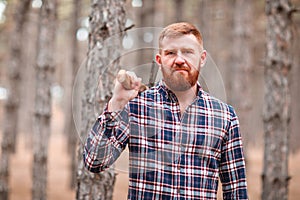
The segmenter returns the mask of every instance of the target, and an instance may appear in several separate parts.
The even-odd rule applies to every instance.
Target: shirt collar
[[[163,98],[165,98],[173,101],[177,101],[177,98],[175,94],[167,87],[163,81],[164,80],[160,80],[157,85],[158,90],[161,95],[162,93]],[[197,84],[197,94],[196,98],[198,98],[202,97],[202,96],[204,92],[199,82],[195,83]]]

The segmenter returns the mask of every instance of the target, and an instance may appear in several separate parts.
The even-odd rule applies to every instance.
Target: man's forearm
[[[120,112],[113,112],[105,111],[97,120],[89,133],[88,137],[85,144],[83,155],[83,159],[86,167],[89,171],[94,172],[99,172],[111,166],[119,156],[125,147],[127,142],[127,139],[123,141],[117,139],[119,134],[125,134],[128,132],[127,127],[127,123],[122,121],[120,116]],[[124,138],[129,138],[127,137],[121,137]]]

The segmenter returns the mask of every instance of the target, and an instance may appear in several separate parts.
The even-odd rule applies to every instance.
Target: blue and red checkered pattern
[[[97,173],[104,170],[112,165],[128,144],[129,150],[129,184],[128,199],[132,200],[181,199],[217,199],[218,179],[222,181],[223,199],[248,199],[247,192],[245,165],[238,119],[233,108],[208,94],[198,85],[198,93],[193,103],[181,115],[178,101],[174,93],[168,89],[162,81],[154,87],[142,93],[127,104],[123,111],[115,112],[108,112],[106,108],[96,121],[87,138],[83,154],[86,167],[91,171]]]

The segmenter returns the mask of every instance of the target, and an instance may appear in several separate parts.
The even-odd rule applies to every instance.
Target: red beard
[[[167,68],[167,69],[163,67],[161,68],[164,79],[164,81],[169,88],[174,91],[184,91],[189,89],[197,83],[199,72],[198,70],[192,70],[188,67],[178,66],[177,67],[171,68]]]

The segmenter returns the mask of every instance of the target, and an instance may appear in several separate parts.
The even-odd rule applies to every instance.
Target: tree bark
[[[24,67],[22,64],[22,44],[23,39],[22,37],[24,30],[24,25],[27,20],[27,16],[30,8],[30,0],[23,0],[18,2],[16,11],[14,15],[14,19],[15,23],[11,36],[10,59],[7,71],[8,73],[8,97],[5,103],[3,135],[1,146],[0,173],[0,199],[3,200],[8,199],[9,189],[9,177],[10,157],[11,153],[15,153],[16,140],[18,129],[19,116],[18,112],[20,104],[20,90],[22,74],[21,72],[24,71]]]
[[[156,27],[162,27],[166,24],[165,21],[166,15],[164,11],[164,6],[165,8],[166,1],[162,1],[154,0],[153,5],[154,8],[153,23],[155,26]]]
[[[112,58],[118,58],[120,55],[122,37],[125,26],[126,17],[124,8],[125,4],[125,0],[109,0],[105,1],[99,0],[93,0],[91,6],[90,22],[89,45],[88,57],[86,64],[86,74],[87,74],[84,85],[84,93],[82,101],[82,122],[81,139],[85,140],[86,134],[91,128],[97,115],[94,111],[101,112],[106,102],[111,96],[114,85],[113,82],[119,69],[118,59],[112,61]],[[93,200],[111,200],[113,196],[113,191],[115,179],[115,173],[113,168],[111,168],[102,173],[96,174],[89,173],[84,167],[82,156],[83,144],[80,144],[80,148],[78,154],[77,188],[76,199]],[[111,35],[116,39],[105,44],[105,40],[111,38]]]
[[[182,14],[184,14],[183,10],[184,12],[184,1],[182,0],[175,0],[175,18],[177,22],[185,21],[184,20],[184,15]]]
[[[71,19],[72,19],[71,38],[71,66],[70,73],[71,79],[66,89],[67,102],[66,105],[65,124],[64,131],[68,139],[68,152],[71,157],[70,172],[71,170],[70,184],[70,188],[75,189],[76,185],[77,160],[76,157],[77,145],[78,139],[77,141],[78,136],[74,122],[73,116],[72,105],[72,92],[76,74],[79,66],[78,41],[76,37],[76,33],[80,26],[80,20],[81,6],[82,0],[73,0],[73,11]]]
[[[203,0],[198,2],[198,6],[199,12],[194,12],[199,15],[195,16],[198,21],[204,40],[204,48],[208,51],[207,62],[205,67],[201,69],[200,84],[202,85],[203,89],[209,92],[216,97],[223,101],[227,102],[231,95],[231,69],[232,61],[231,56],[233,40],[232,37],[233,15],[231,7],[234,2],[233,0],[225,1],[215,1]],[[218,74],[222,74],[221,79],[218,79]],[[230,104],[230,98],[229,101]]]
[[[158,2],[155,0],[151,0],[153,1],[143,1],[143,6],[139,8],[135,8],[138,10],[134,13],[137,13],[136,20],[137,27],[153,27],[155,26],[154,22],[155,4]],[[136,57],[137,63],[135,63],[136,66],[140,66],[146,63],[148,63],[152,61],[153,56],[153,52],[146,49],[140,48],[136,53]],[[143,36],[144,32],[139,30],[138,34],[139,34],[137,38],[139,38],[138,42],[140,42],[141,46],[146,42],[142,39],[144,35]],[[143,70],[145,69],[141,68],[136,71]]]
[[[292,102],[291,107],[293,108],[291,112],[292,119],[291,120],[291,126],[290,145],[290,152],[294,153],[299,152],[300,146],[299,142],[300,140],[300,136],[299,132],[300,128],[300,105],[298,101],[300,98],[300,89],[299,85],[300,79],[300,68],[298,67],[294,67],[291,69],[292,77],[291,95]],[[297,32],[297,36],[295,38],[295,42],[293,42],[293,52],[300,52],[300,45],[299,32]],[[300,57],[296,55],[293,59],[293,62],[294,60],[293,66],[300,66]],[[300,27],[300,18],[294,18],[294,23],[295,23],[294,27]]]
[[[57,0],[44,0],[40,11],[38,40],[37,49],[38,49],[36,61],[36,94],[35,101],[34,122],[33,151],[34,149],[33,168],[33,176],[32,199],[39,200],[47,199],[47,175],[48,145],[50,133],[50,126],[52,109],[51,108],[52,101],[51,94],[51,87],[53,75],[55,69],[54,56],[56,32],[57,6]]]
[[[251,88],[250,77],[251,69],[253,68],[252,37],[253,26],[252,22],[252,18],[253,14],[252,7],[253,2],[245,0],[235,0],[234,16],[233,41],[232,67],[231,74],[232,72],[231,81],[232,94],[231,97],[231,103],[235,106],[240,119],[241,125],[241,129],[243,136],[243,140],[244,150],[247,150],[247,145],[250,137],[248,133],[251,128],[249,121],[251,120],[249,112],[251,108]]]
[[[262,199],[267,200],[284,200],[288,199],[288,183],[289,179],[288,172],[288,162],[289,146],[288,141],[290,128],[289,124],[290,120],[290,95],[289,86],[290,82],[289,73],[292,66],[292,10],[290,0],[267,0],[266,5],[265,12],[267,16],[266,39],[267,37],[267,49],[265,67],[265,101],[263,114],[264,120],[265,143],[264,158],[264,165],[262,179],[263,184]]]

